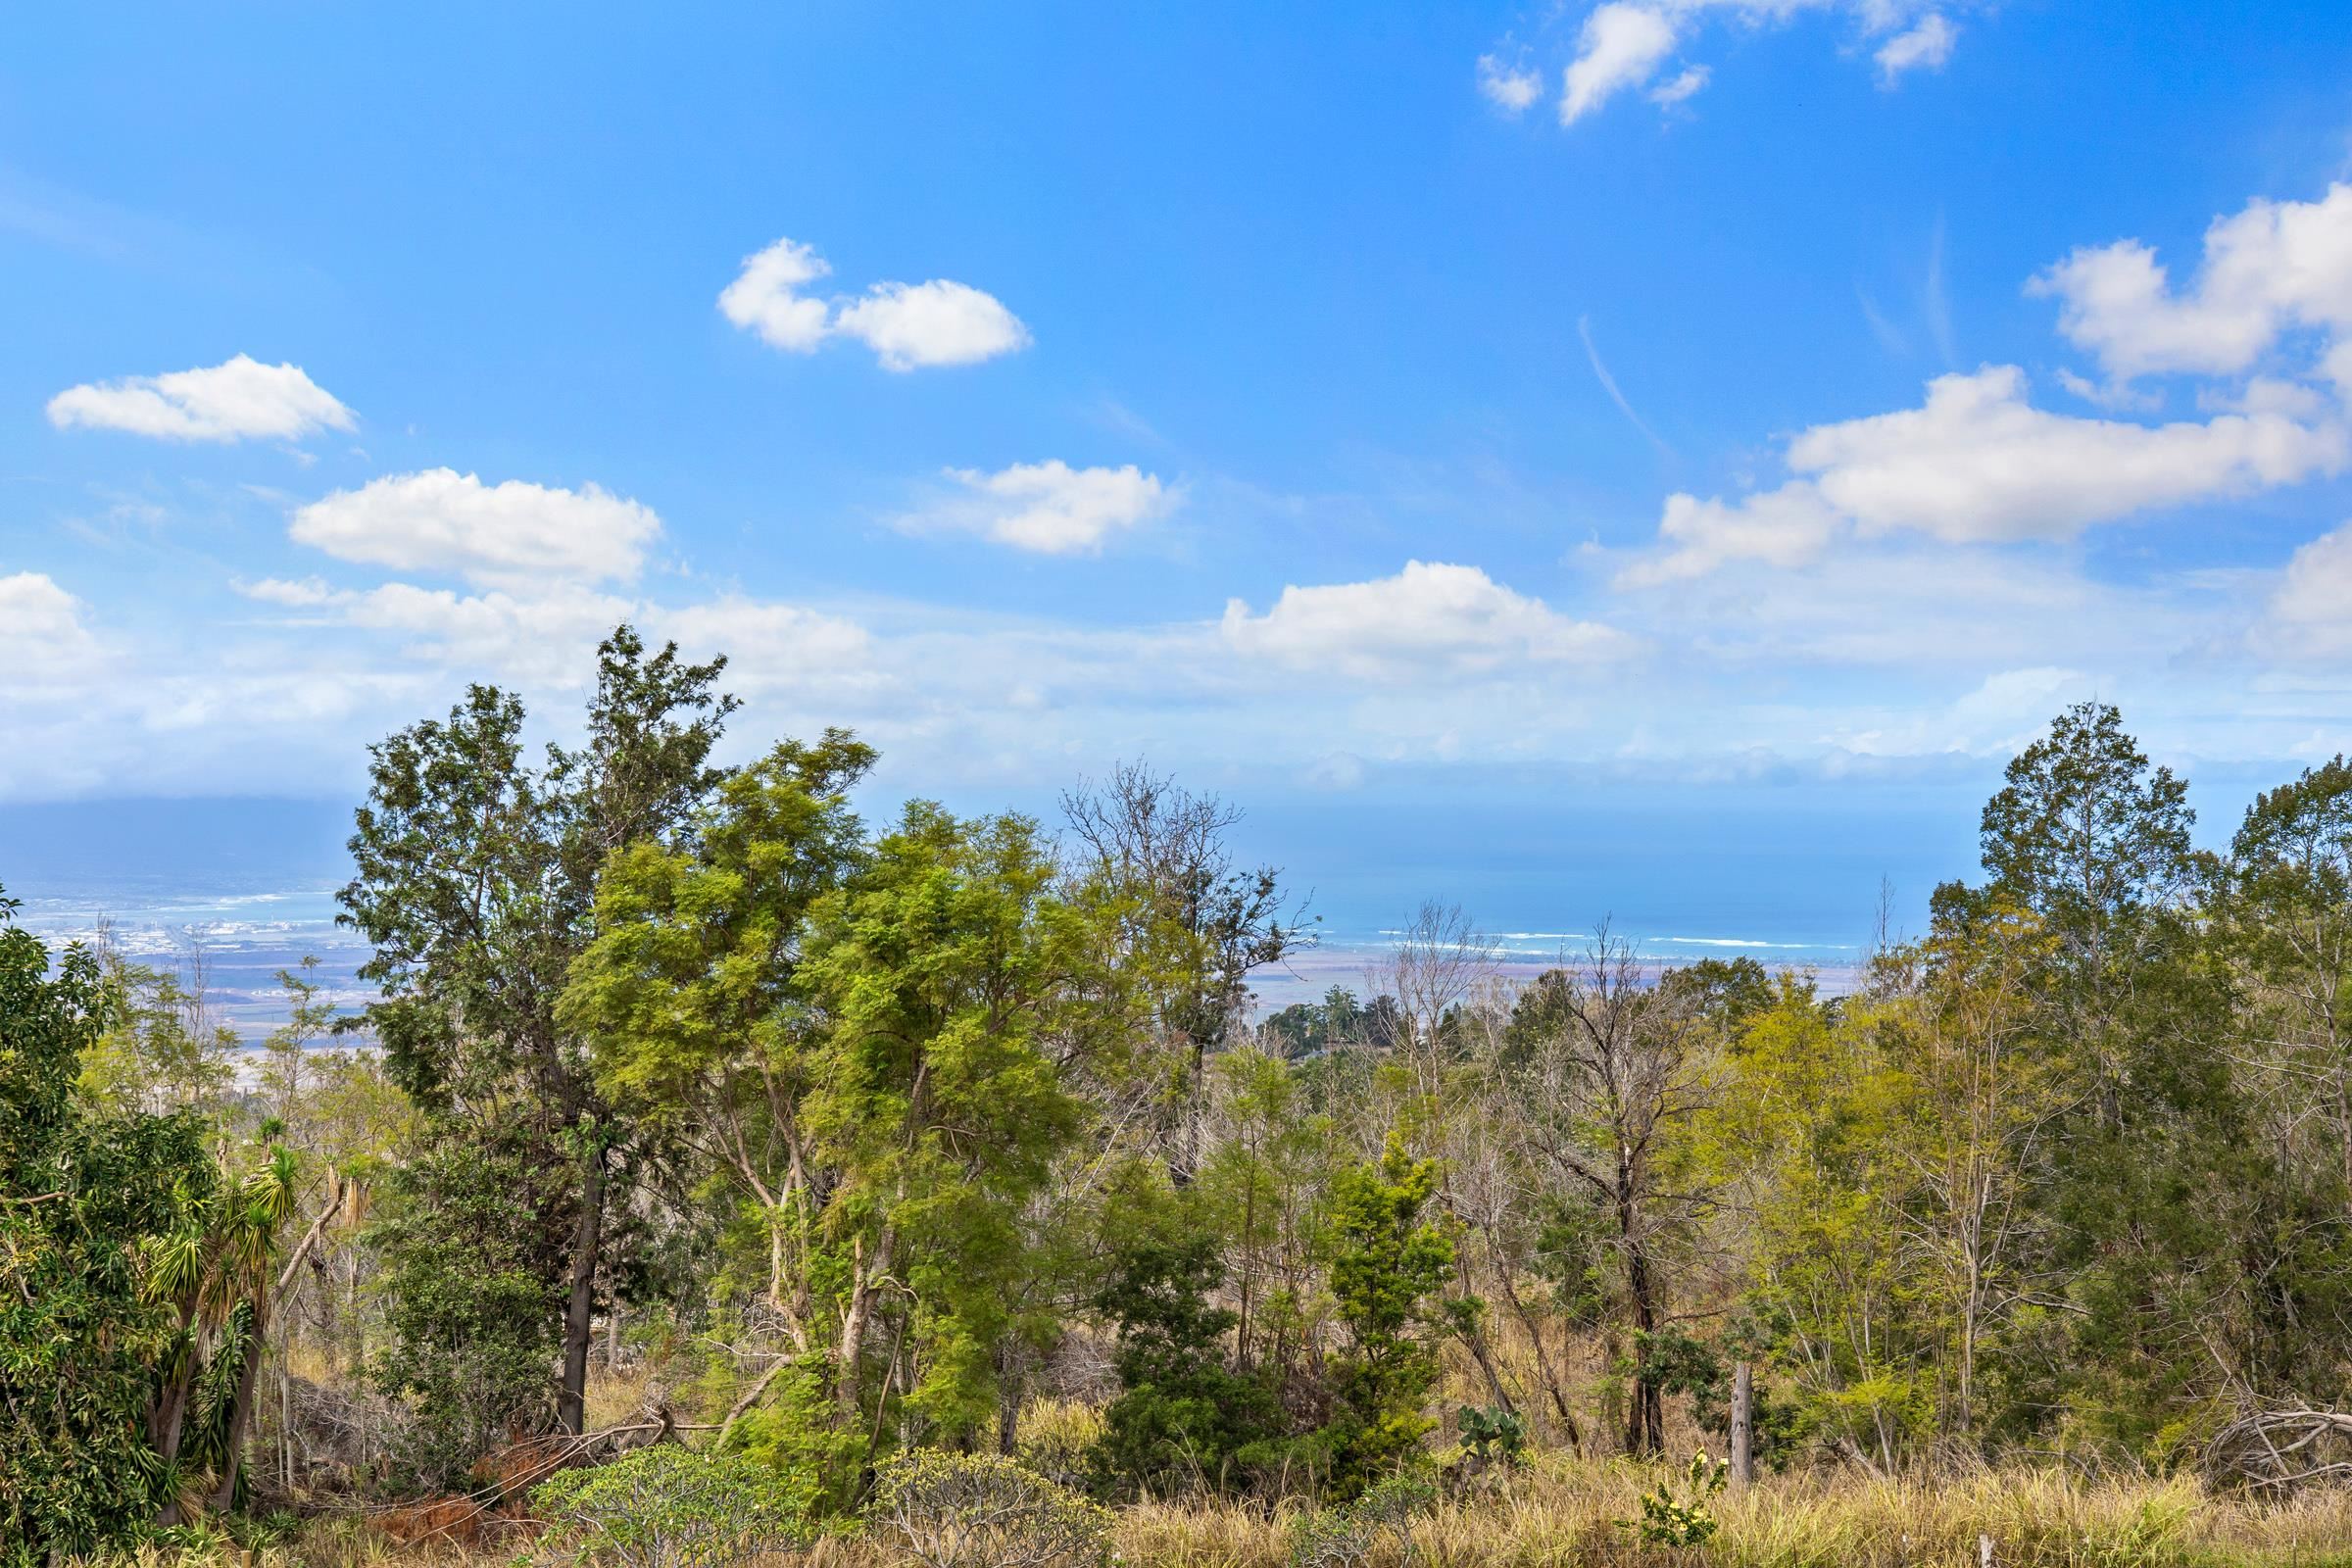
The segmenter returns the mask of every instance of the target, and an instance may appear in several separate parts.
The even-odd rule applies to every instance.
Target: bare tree
[[[1144,977],[1155,1047],[1176,1062],[1178,1086],[1162,1127],[1171,1176],[1189,1182],[1198,1165],[1205,1056],[1224,1044],[1246,1007],[1250,972],[1278,962],[1305,943],[1302,914],[1285,909],[1276,867],[1239,865],[1227,837],[1244,813],[1213,795],[1197,795],[1142,763],[1121,763],[1100,785],[1084,783],[1060,801],[1077,853],[1071,872],[1121,903],[1120,937],[1130,971]]]
[[[1650,1340],[1670,1321],[1666,1279],[1670,1250],[1709,1203],[1705,1194],[1690,1190],[1675,1134],[1711,1102],[1716,1055],[1705,1014],[1679,989],[1650,987],[1635,949],[1603,926],[1580,960],[1543,975],[1522,1001],[1522,1014],[1536,1036],[1521,1080],[1534,1152],[1555,1177],[1594,1201],[1607,1216],[1611,1249],[1619,1255],[1627,1304],[1636,1336],[1635,1384],[1626,1426],[1626,1447],[1636,1453],[1658,1453],[1663,1446],[1663,1390],[1650,1362]]]

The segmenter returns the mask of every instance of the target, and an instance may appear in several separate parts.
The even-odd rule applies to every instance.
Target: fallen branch
[[[2324,1479],[2352,1475],[2352,1412],[2310,1408],[2248,1411],[2224,1427],[2206,1446],[2206,1470],[2217,1478],[2264,1490],[2285,1491]]]

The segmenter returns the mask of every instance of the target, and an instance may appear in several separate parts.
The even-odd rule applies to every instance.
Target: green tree
[[[1330,1286],[1347,1344],[1331,1364],[1335,1411],[1323,1434],[1330,1450],[1329,1486],[1343,1501],[1408,1464],[1436,1421],[1425,1408],[1439,1370],[1434,1345],[1443,1333],[1443,1320],[1430,1299],[1442,1290],[1454,1261],[1452,1242],[1425,1212],[1437,1185],[1437,1162],[1411,1159],[1394,1136],[1380,1160],[1346,1172],[1335,1190]]]
[[[175,1343],[172,1315],[148,1287],[152,1250],[178,1232],[210,1196],[215,1173],[200,1121],[191,1115],[105,1114],[74,1093],[84,1053],[106,1033],[114,1001],[97,957],[76,945],[54,962],[42,943],[14,923],[16,903],[0,894],[0,1403],[10,1414],[0,1425],[0,1561],[24,1567],[129,1544],[150,1526],[175,1479],[154,1446],[158,1373]]]
[[[1008,1341],[1034,1340],[1052,1325],[1019,1309],[1032,1253],[1023,1215],[1083,1115],[1065,1076],[1098,1043],[1071,1012],[1097,946],[1076,913],[1054,895],[1054,868],[1030,820],[1015,816],[961,821],[928,803],[912,804],[853,885],[818,902],[801,972],[825,1019],[824,1049],[807,1102],[807,1123],[836,1185],[821,1220],[822,1240],[839,1266],[839,1328],[832,1358],[836,1403],[847,1418],[873,1407],[898,1357],[913,1368],[907,1410],[951,1440],[967,1439],[1000,1410],[999,1352]],[[876,1317],[893,1319],[889,1352],[876,1364]]]
[[[1225,1270],[1212,1236],[1180,1230],[1174,1237],[1130,1236],[1112,1256],[1107,1280],[1095,1298],[1095,1308],[1118,1326],[1114,1365],[1123,1391],[1103,1411],[1103,1433],[1092,1457],[1103,1488],[1127,1494],[1161,1494],[1197,1488],[1223,1490],[1235,1481],[1253,1448],[1281,1436],[1282,1412],[1267,1378],[1234,1371],[1227,1365],[1225,1340],[1239,1320],[1234,1310],[1210,1305],[1210,1296],[1223,1285]]]
[[[2341,756],[2256,799],[2232,841],[2216,905],[2231,954],[2249,976],[2255,1041],[2275,1043],[2275,1052],[2263,1052],[2264,1066],[2279,1090],[2296,1074],[2316,1089],[2324,1130],[2306,1155],[2332,1151],[2346,1191],[2352,1192],[2352,768]]]
[[[624,1118],[688,1150],[693,1169],[719,1171],[734,1189],[731,1219],[748,1225],[756,1246],[765,1306],[779,1316],[793,1355],[808,1356],[822,1337],[812,1254],[817,1213],[831,1191],[805,1113],[824,1037],[799,971],[812,906],[841,885],[862,859],[861,834],[847,794],[871,768],[874,753],[843,732],[831,731],[814,747],[787,742],[721,784],[687,844],[640,843],[613,855],[598,887],[598,935],[575,964],[559,1011],[560,1022],[589,1041],[597,1088]]]
[[[601,645],[584,747],[550,747],[541,767],[525,760],[519,700],[477,685],[444,721],[423,721],[371,748],[370,792],[350,844],[358,873],[340,896],[344,918],[374,945],[360,973],[382,991],[367,1019],[384,1043],[393,1076],[423,1104],[488,1137],[504,1131],[481,1126],[482,1107],[516,1113],[576,1169],[573,1200],[556,1208],[570,1226],[561,1297],[562,1370],[554,1420],[566,1433],[581,1430],[589,1348],[614,1179],[624,1171],[629,1133],[596,1090],[586,1043],[557,1015],[571,964],[594,939],[596,881],[610,857],[635,843],[673,841],[721,775],[707,762],[734,701],[713,691],[724,662],[691,665],[670,646],[648,658],[642,638],[623,625]]]
[[[558,1391],[551,1373],[560,1350],[570,1212],[578,1201],[577,1167],[532,1128],[524,1111],[501,1118],[492,1104],[472,1123],[433,1122],[389,1178],[383,1212],[368,1231],[368,1243],[384,1261],[379,1293],[390,1340],[371,1359],[368,1375],[383,1391],[407,1400],[415,1416],[396,1452],[404,1485],[423,1490],[445,1490],[513,1424],[540,1427],[552,1416]]]
[[[2030,1187],[2027,1233],[2042,1239],[2027,1274],[2065,1282],[2064,1296],[2044,1296],[1999,1367],[2010,1407],[2053,1417],[2088,1439],[2145,1448],[2216,1393],[2220,1346],[2243,1345],[2255,1319],[2208,1258],[2237,1252],[2276,1223],[2260,1214],[2277,1194],[2267,1154],[2251,1145],[2230,1054],[2232,979],[2193,903],[2199,880],[2183,781],[2146,759],[2111,706],[2085,703],[2066,711],[2011,763],[1982,821],[1984,887],[1938,889],[1934,905],[1935,939],[1965,951],[1990,951],[1988,931],[2017,912],[2032,916],[2045,955],[2023,979],[2036,1044],[2030,1057],[2049,1092],[2071,1105],[2046,1131],[2047,1176]]]

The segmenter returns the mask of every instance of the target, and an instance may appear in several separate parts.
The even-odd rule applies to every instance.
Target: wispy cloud
[[[1013,465],[991,473],[969,468],[946,470],[959,491],[900,519],[900,526],[907,532],[968,532],[1012,548],[1036,554],[1062,555],[1099,552],[1109,538],[1165,515],[1177,505],[1179,491],[1133,465],[1077,468],[1057,459],[1041,463]]]
[[[1674,458],[1673,449],[1642,419],[1623,393],[1602,358],[1593,339],[1589,316],[1579,316],[1578,331],[1595,376],[1624,416],[1663,456]]]

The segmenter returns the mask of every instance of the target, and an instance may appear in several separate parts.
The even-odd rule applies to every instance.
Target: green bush
[[[1408,1157],[1400,1139],[1392,1133],[1383,1159],[1347,1172],[1335,1186],[1337,1248],[1331,1263],[1331,1291],[1348,1342],[1331,1361],[1334,1413],[1322,1432],[1332,1454],[1326,1487],[1344,1501],[1409,1466],[1419,1455],[1423,1437],[1438,1423],[1423,1408],[1440,1371],[1434,1344],[1441,1331],[1433,1304],[1454,1260],[1453,1248],[1441,1226],[1426,1213],[1436,1184],[1437,1164]]]
[[[1152,1241],[1130,1244],[1119,1251],[1095,1305],[1120,1325],[1115,1364],[1124,1392],[1108,1405],[1089,1463],[1098,1493],[1127,1496],[1200,1489],[1223,1491],[1247,1465],[1247,1451],[1282,1435],[1284,1413],[1266,1379],[1227,1369],[1222,1341],[1238,1320],[1234,1311],[1209,1305],[1210,1293],[1223,1284],[1224,1270],[1211,1238],[1197,1235],[1169,1245]]]
[[[637,1450],[606,1465],[561,1472],[532,1491],[533,1509],[552,1524],[547,1542],[572,1561],[624,1568],[724,1568],[763,1552],[787,1548],[804,1541],[804,1524],[790,1496],[770,1469],[738,1455],[698,1453],[671,1444]]]
[[[1502,1406],[1483,1407],[1464,1406],[1458,1417],[1460,1450],[1466,1461],[1481,1471],[1493,1467],[1515,1469],[1524,1461],[1526,1427],[1522,1417]]]
[[[12,923],[16,904],[0,894],[0,1565],[32,1568],[74,1554],[128,1548],[144,1536],[176,1478],[145,1440],[146,1418],[163,1367],[183,1345],[169,1305],[149,1288],[155,1251],[186,1229],[211,1197],[218,1170],[206,1147],[208,1129],[196,1117],[105,1113],[74,1090],[82,1053],[99,1041],[118,1004],[94,956],[76,945],[53,960],[43,943]]]
[[[1413,1554],[1410,1528],[1412,1521],[1428,1510],[1437,1491],[1426,1479],[1408,1475],[1392,1477],[1371,1487],[1352,1502],[1341,1507],[1318,1509],[1299,1517],[1293,1526],[1290,1555],[1292,1568],[1360,1568],[1384,1543],[1393,1544],[1400,1559],[1409,1561]]]
[[[924,1568],[1085,1568],[1104,1560],[1112,1519],[1110,1513],[1080,1494],[1002,1457],[923,1451],[895,1462],[885,1474],[872,1512],[875,1527]]]
[[[1703,1547],[1720,1527],[1706,1500],[1723,1490],[1728,1466],[1701,1451],[1693,1455],[1686,1477],[1687,1495],[1678,1496],[1667,1481],[1661,1480],[1653,1491],[1641,1498],[1642,1519],[1617,1521],[1620,1528],[1634,1532],[1643,1544],[1674,1548]]]
[[[770,1384],[762,1405],[742,1415],[724,1448],[763,1467],[792,1503],[795,1517],[819,1522],[854,1515],[866,1472],[867,1455],[874,1434],[836,1420],[821,1359],[812,1357],[784,1369]]]

